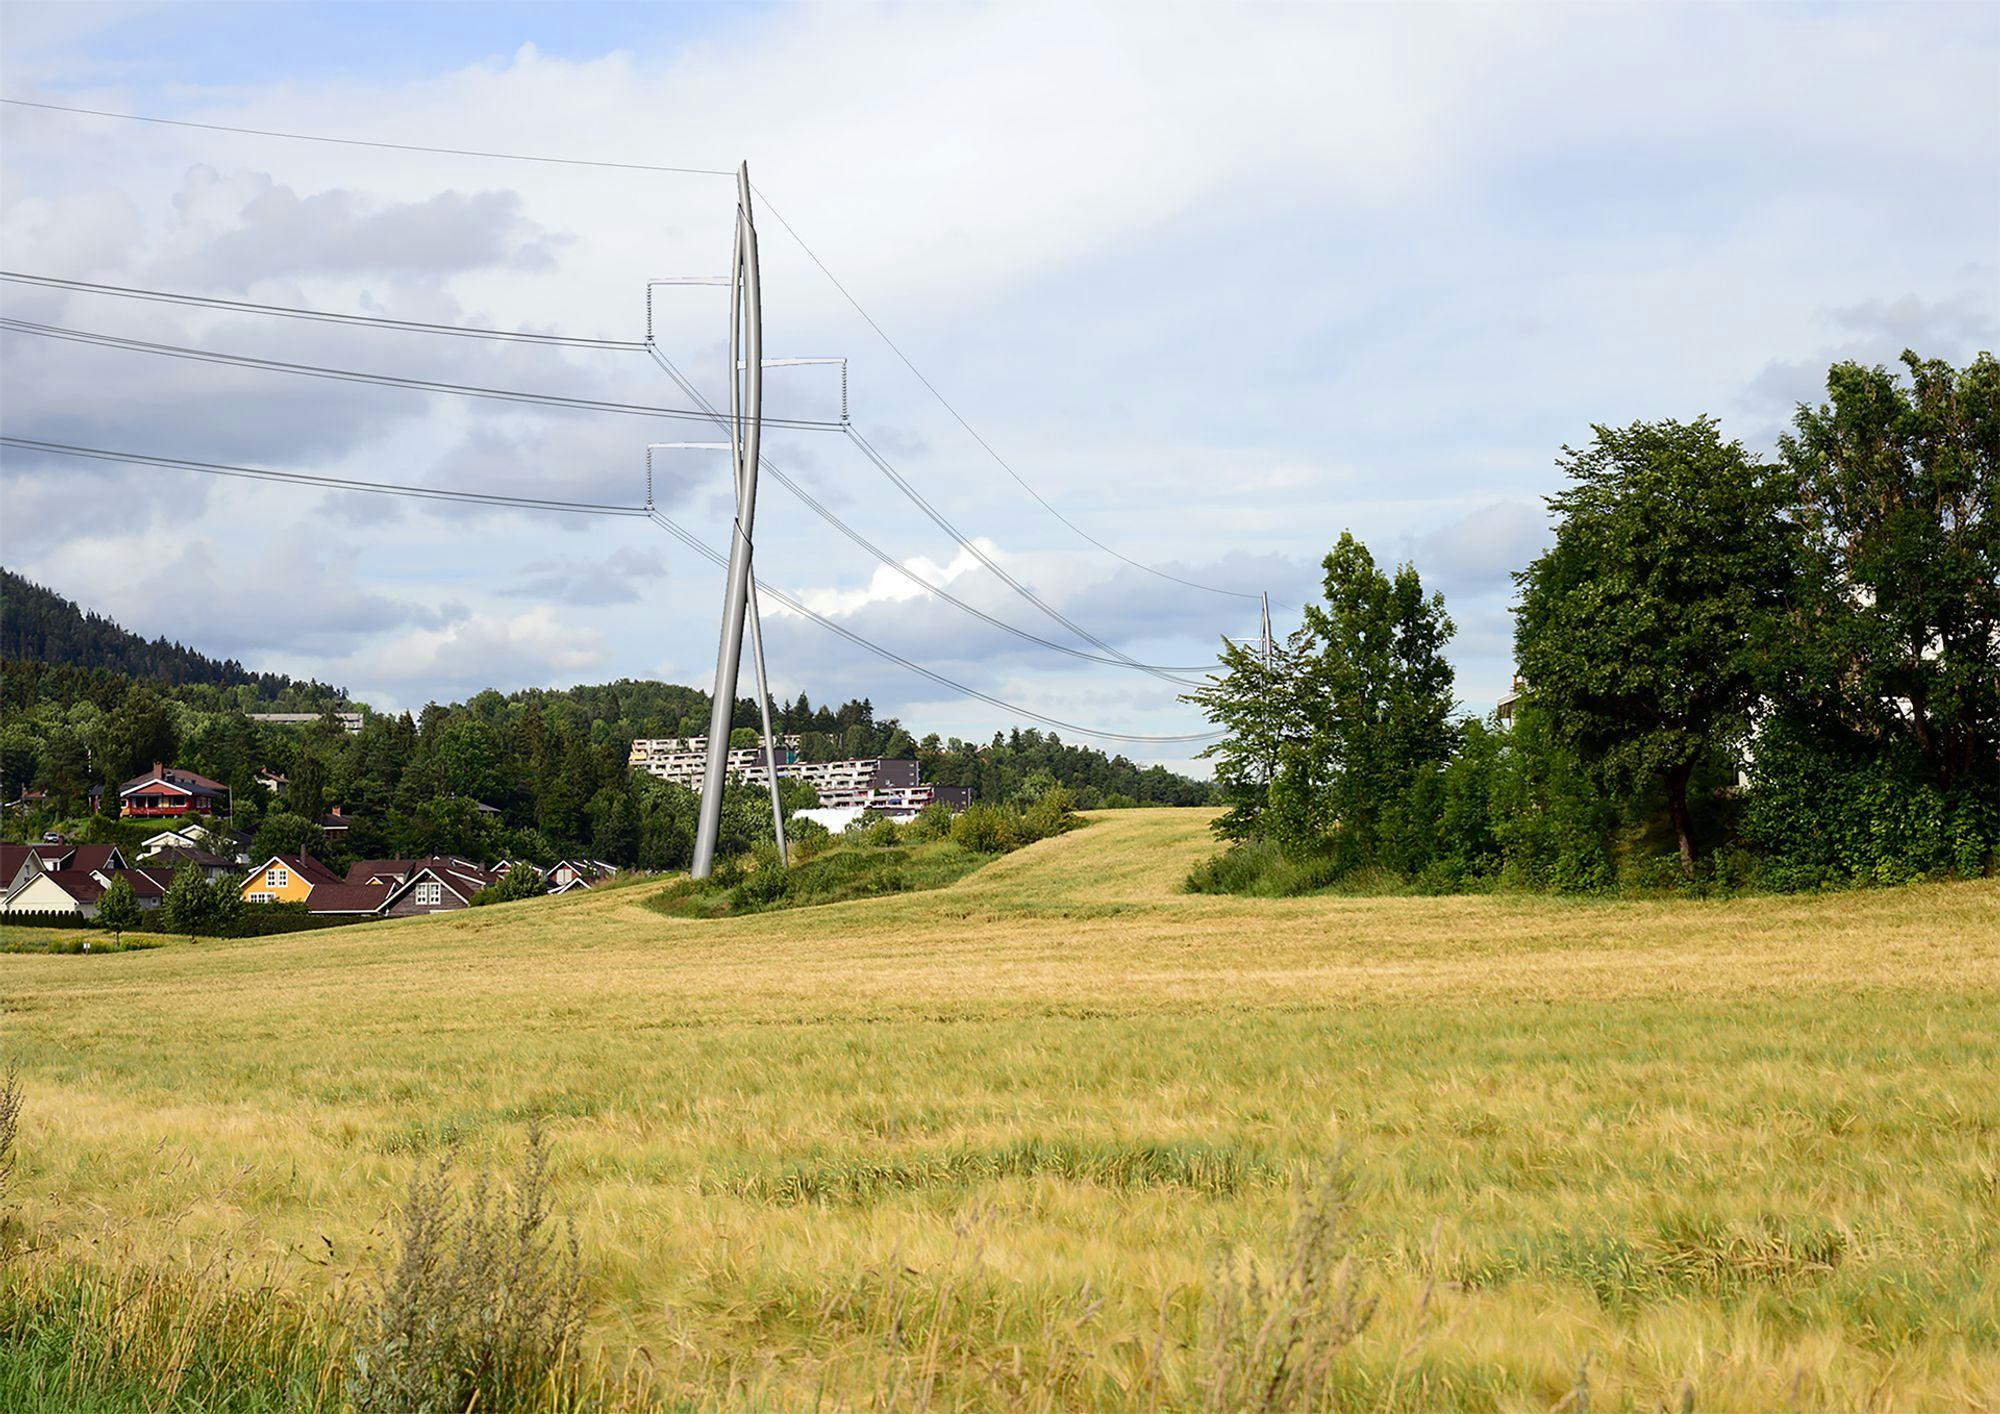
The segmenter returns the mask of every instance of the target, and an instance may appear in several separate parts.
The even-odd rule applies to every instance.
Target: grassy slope
[[[1218,1251],[1279,1245],[1292,1202],[1284,1172],[1346,1149],[1360,1250],[1384,1306],[1343,1379],[1373,1400],[1542,1407],[1570,1392],[1585,1361],[1596,1408],[1677,1398],[1686,1379],[1706,1407],[2000,1402],[2000,890],[1992,882],[1791,900],[1583,903],[1508,898],[1243,900],[1178,894],[1187,867],[1212,848],[1197,814],[1136,810],[1003,859],[944,891],[718,921],[662,919],[635,889],[482,909],[446,918],[92,958],[0,956],[0,1034],[29,1081],[21,1182],[31,1217],[76,1241],[155,1258],[228,1251],[240,1265],[311,1285],[377,1259],[384,1215],[419,1153],[455,1139],[474,1152],[516,1149],[529,1110],[551,1112],[564,1189],[606,1293],[597,1331],[616,1349],[643,1347],[669,1384],[776,1404],[833,1396],[1114,1405],[1148,1383],[1187,1396],[1202,1274]],[[1438,1292],[1419,1301],[1433,1231]]]

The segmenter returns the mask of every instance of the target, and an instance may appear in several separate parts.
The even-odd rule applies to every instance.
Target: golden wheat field
[[[0,955],[0,1022],[26,1088],[15,1189],[27,1226],[82,1263],[200,1268],[325,1293],[383,1261],[389,1214],[418,1162],[455,1146],[467,1166],[518,1152],[529,1115],[546,1115],[561,1205],[575,1217],[594,1293],[592,1340],[682,1407],[1193,1408],[1209,1397],[1202,1331],[1223,1269],[1246,1254],[1281,1263],[1302,1175],[1340,1174],[1352,1281],[1378,1304],[1323,1386],[1324,1401],[1349,1408],[2000,1408],[2000,883],[1720,902],[1570,902],[1516,897],[1227,899],[1180,893],[1188,866],[1215,848],[1201,812],[1109,812],[936,892],[721,920],[667,919],[643,905],[654,884],[383,925],[96,956]]]

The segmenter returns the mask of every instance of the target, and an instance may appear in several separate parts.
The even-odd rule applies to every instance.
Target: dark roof
[[[307,881],[313,891],[325,885],[342,883],[341,878],[328,867],[309,855],[302,854],[293,856],[275,856],[252,868],[251,877],[275,865],[284,867]]]
[[[124,858],[118,846],[105,844],[79,845],[38,843],[26,845],[0,845],[0,874],[11,880],[25,858],[33,857],[46,872],[52,864],[61,870],[80,870],[86,872],[124,865]]]
[[[404,882],[426,869],[442,880],[457,881],[461,886],[459,892],[475,891],[497,881],[500,873],[463,857],[429,857],[418,859],[383,859],[358,861],[347,870],[346,883],[360,883],[375,879]]]
[[[97,902],[105,890],[105,885],[89,871],[76,869],[62,869],[48,872],[44,876],[81,904],[91,904]]]
[[[167,847],[156,851],[141,861],[142,867],[170,873],[183,864],[192,864],[205,870],[232,870],[238,867],[232,858],[227,858],[196,848],[183,848]]]
[[[495,883],[501,877],[495,871],[473,861],[457,857],[438,857],[423,861],[423,868],[448,879],[456,879],[475,891]]]
[[[371,884],[329,883],[314,885],[308,899],[308,911],[315,914],[354,913],[372,913],[380,909],[394,888],[387,883]]]
[[[417,866],[391,890],[391,899],[397,897],[425,878],[434,879],[462,899],[469,901],[472,896],[497,881],[499,875],[473,862],[453,857],[440,857],[412,862]]]
[[[171,880],[163,871],[140,869],[100,870],[106,879],[124,878],[131,886],[135,895],[140,898],[163,898]]]
[[[96,870],[111,868],[115,858],[119,865],[123,865],[123,855],[117,846],[100,844],[57,847],[69,854],[64,867],[75,869]]]

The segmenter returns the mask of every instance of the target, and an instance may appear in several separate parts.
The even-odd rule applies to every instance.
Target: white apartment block
[[[805,780],[814,786],[824,807],[865,809],[892,816],[911,816],[941,797],[937,787],[920,783],[917,761],[880,758],[854,759],[830,762],[806,762],[798,760],[799,736],[780,736],[777,767],[779,778]],[[706,764],[706,738],[635,739],[629,757],[630,765],[697,791],[703,788]],[[755,748],[730,750],[726,767],[731,776],[747,784],[765,785],[770,777],[762,744]],[[947,789],[941,795],[957,810],[969,802],[969,792]]]

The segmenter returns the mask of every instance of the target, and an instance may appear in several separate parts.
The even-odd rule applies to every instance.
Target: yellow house
[[[249,874],[239,890],[244,903],[307,902],[315,886],[343,882],[328,867],[309,856],[304,854],[297,856],[274,856]]]

